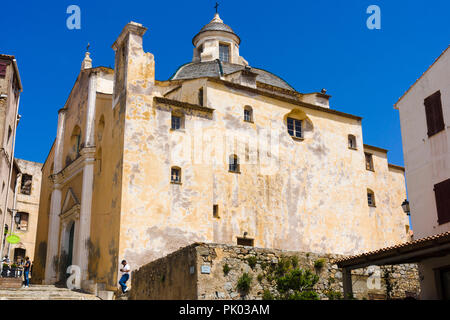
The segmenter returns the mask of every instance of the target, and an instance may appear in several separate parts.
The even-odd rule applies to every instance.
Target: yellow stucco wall
[[[400,205],[406,197],[403,171],[389,168],[386,153],[373,150],[375,172],[366,170],[360,119],[321,108],[294,103],[223,82],[204,79],[170,82],[155,82],[155,63],[152,55],[142,50],[142,37],[131,33],[115,43],[116,60],[114,93],[97,92],[94,121],[96,157],[92,190],[91,226],[89,244],[89,278],[113,290],[117,281],[119,260],[126,259],[133,269],[197,241],[233,244],[246,233],[260,247],[321,253],[354,254],[406,241],[405,225],[407,220]],[[69,140],[75,124],[85,131],[88,82],[87,72],[83,70],[66,105],[63,163],[73,150]],[[36,270],[39,278],[43,275],[42,253],[47,241],[49,202],[52,184],[48,178],[54,155],[52,149],[43,170],[40,217],[36,250],[40,261]],[[265,137],[269,132],[276,145],[269,153],[255,142],[248,141],[248,151],[243,143],[222,153],[215,163],[207,155],[217,149],[224,137]],[[287,134],[286,119],[288,115],[305,121],[304,140],[295,140]],[[165,97],[192,104],[198,104],[198,88],[203,87],[205,108],[167,102],[157,102],[154,98],[183,85]],[[69,188],[80,195],[82,181],[81,174],[66,182],[62,189],[62,203]],[[227,160],[230,154],[237,154],[241,160],[240,174],[228,172]],[[184,129],[177,131],[171,130],[171,112],[184,115]],[[182,169],[182,184],[171,184],[170,171],[174,165]],[[254,123],[244,122],[243,113],[245,105],[253,107]],[[369,207],[367,201],[367,188],[375,191],[377,207]],[[348,134],[356,136],[358,148],[354,150],[348,148]],[[264,158],[261,163],[245,163],[259,153]],[[102,115],[106,122],[100,139],[98,134]],[[100,76],[107,88],[111,73]],[[219,218],[213,217],[213,205],[219,205]]]

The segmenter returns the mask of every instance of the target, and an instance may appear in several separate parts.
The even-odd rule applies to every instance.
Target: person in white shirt
[[[128,289],[126,285],[126,282],[129,280],[131,267],[127,264],[126,260],[123,260],[121,264],[122,264],[122,268],[120,270],[122,274],[121,278],[119,282],[120,285],[123,293],[126,293]]]

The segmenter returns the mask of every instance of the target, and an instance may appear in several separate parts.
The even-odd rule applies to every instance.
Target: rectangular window
[[[445,124],[444,124],[442,107],[441,94],[439,90],[437,92],[425,99],[424,101],[428,131],[428,135],[429,137],[445,129]]]
[[[450,222],[450,179],[442,182],[434,186],[436,205],[437,208],[438,222],[441,225]]]
[[[252,114],[251,110],[245,109],[244,112],[244,120],[248,122],[252,122]]]
[[[19,229],[22,231],[26,231],[28,230],[28,226],[29,214],[27,213],[22,213],[24,212],[20,213],[20,220]]]
[[[181,128],[181,119],[182,121],[181,117],[173,115],[172,116],[172,122],[171,126],[172,130],[180,130]]]
[[[181,183],[181,170],[178,168],[172,168],[171,171],[171,182],[174,183]]]
[[[213,205],[213,217],[215,218],[219,218],[219,206],[217,205]]]
[[[368,198],[368,205],[371,206],[375,206],[374,195],[375,194],[369,193],[367,194]]]
[[[22,176],[21,189],[21,193],[26,195],[30,195],[31,194],[32,184],[32,176],[27,174],[23,174]]]
[[[302,121],[300,120],[289,118],[287,120],[288,132],[292,137],[301,138],[303,138],[302,133]]]
[[[242,238],[237,238],[237,245],[242,246],[249,246],[253,247],[254,245],[254,239]]]
[[[229,46],[225,44],[220,44],[219,47],[219,59],[224,62],[229,62]]]
[[[374,171],[373,158],[372,154],[365,153],[366,170],[373,171]]]
[[[199,105],[202,106],[204,105],[204,92],[202,87],[199,91],[198,95]]]
[[[6,72],[7,64],[3,62],[0,62],[0,77],[4,77],[6,76]]]

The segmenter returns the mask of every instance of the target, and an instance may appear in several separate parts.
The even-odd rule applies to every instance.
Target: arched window
[[[238,173],[240,172],[240,168],[239,159],[237,155],[230,155],[229,158],[229,171],[231,172]]]
[[[98,125],[97,132],[98,140],[101,141],[102,139],[105,126],[105,121],[104,116],[103,114],[100,118]]]
[[[253,110],[251,106],[245,106],[244,111],[244,121],[249,122],[253,122]]]
[[[177,184],[181,184],[181,168],[177,167],[172,167],[171,170],[171,183]]]
[[[371,207],[375,207],[376,205],[375,199],[375,195],[373,191],[371,189],[367,189],[367,193],[368,205]]]
[[[71,138],[71,142],[72,150],[75,152],[76,156],[79,156],[80,152],[81,142],[81,130],[79,126],[75,126],[72,132]]]
[[[372,154],[366,153],[365,154],[365,160],[366,166],[366,170],[370,171],[374,171],[373,156]]]
[[[353,149],[357,149],[356,137],[353,135],[348,135],[348,148]]]

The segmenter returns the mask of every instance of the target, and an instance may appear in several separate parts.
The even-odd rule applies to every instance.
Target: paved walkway
[[[50,285],[32,285],[28,288],[14,289],[0,289],[0,300],[101,300],[94,295],[82,293],[70,290],[66,288],[60,288]]]

